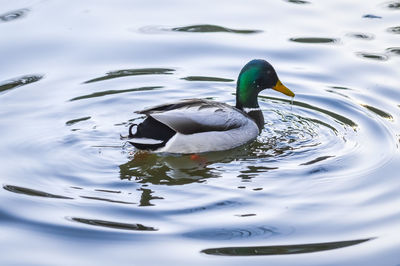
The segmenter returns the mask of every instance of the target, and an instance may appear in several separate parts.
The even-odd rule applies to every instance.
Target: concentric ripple
[[[143,183],[178,185],[201,181],[206,178],[222,176],[228,171],[246,180],[267,172],[277,173],[294,168],[299,172],[304,171],[304,175],[334,173],[338,171],[346,172],[355,171],[360,173],[374,167],[388,160],[390,156],[376,156],[370,148],[366,148],[363,142],[369,138],[374,138],[369,134],[378,132],[388,137],[378,145],[392,149],[395,145],[395,140],[392,134],[384,124],[384,120],[392,121],[393,117],[390,113],[368,104],[359,104],[348,96],[327,101],[326,97],[316,97],[311,101],[304,100],[292,101],[285,99],[259,95],[266,123],[262,132],[256,141],[232,150],[202,154],[200,158],[193,159],[190,155],[179,155],[138,153],[130,157],[130,161],[120,166],[121,179],[136,180]],[[355,167],[351,162],[375,157],[372,163]],[[327,91],[343,96],[343,88],[333,87]],[[225,166],[228,162],[233,167],[219,168],[221,162]],[[375,114],[380,120],[370,116]],[[329,105],[336,106],[330,109]]]

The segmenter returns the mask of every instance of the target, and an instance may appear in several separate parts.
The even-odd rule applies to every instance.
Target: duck
[[[262,111],[258,103],[258,94],[265,89],[272,89],[291,97],[296,95],[280,81],[274,67],[264,59],[253,59],[246,64],[239,73],[236,86],[236,105],[232,106],[225,103],[203,99],[186,99],[159,105],[134,112],[141,115],[145,115],[145,119],[140,124],[130,124],[129,129],[128,142],[137,149],[157,153],[190,154],[229,150],[245,144],[255,140],[264,127],[264,119]],[[136,128],[134,134],[132,128]]]

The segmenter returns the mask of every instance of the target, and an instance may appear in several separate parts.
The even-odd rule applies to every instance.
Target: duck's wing
[[[223,103],[200,99],[187,99],[175,103],[165,104],[142,110],[136,113],[148,115],[149,116],[166,125],[175,131],[182,134],[190,134],[213,131],[226,131],[231,129],[238,128],[245,124],[249,118],[245,113],[233,107]]]

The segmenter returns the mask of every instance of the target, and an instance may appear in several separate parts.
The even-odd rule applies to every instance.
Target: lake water
[[[390,265],[400,265],[400,1],[306,1],[302,0],[272,1],[83,1],[2,1],[0,8],[0,155],[0,221],[1,265]],[[264,130],[255,142],[231,151],[204,154],[200,157],[161,155],[138,153],[119,135],[127,135],[129,125],[144,118],[133,112],[146,107],[184,98],[208,98],[234,105],[236,78],[243,65],[253,58],[267,59],[275,68],[282,82],[296,94],[294,100],[270,90],[262,91],[259,100],[266,122]]]

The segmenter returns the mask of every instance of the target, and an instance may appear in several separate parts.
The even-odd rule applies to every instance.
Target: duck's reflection
[[[266,142],[262,139],[234,149],[226,151],[213,152],[197,154],[176,155],[168,154],[156,154],[142,151],[136,152],[131,156],[129,161],[119,166],[120,170],[120,178],[123,180],[133,180],[139,183],[145,184],[162,185],[182,185],[197,182],[203,182],[207,179],[220,177],[225,173],[232,171],[236,173],[239,178],[247,179],[250,174],[252,178],[262,173],[279,168],[272,165],[265,166],[261,163],[255,164],[261,160],[265,163],[270,161],[279,151],[286,149],[273,144],[276,140],[271,138]]]
[[[152,189],[148,189],[141,187],[143,188],[141,188],[137,190],[142,192],[140,200],[139,206],[154,206],[154,204],[150,203],[151,200],[158,199],[164,199],[161,197],[153,196],[154,191],[150,190]]]
[[[140,183],[145,183],[171,185],[182,185],[197,182],[201,182],[205,179],[214,177],[218,177],[221,175],[217,169],[213,165],[214,163],[224,161],[224,156],[220,153],[215,153],[196,155],[161,155],[145,152],[136,152],[127,163],[120,165],[120,179],[135,180]]]

